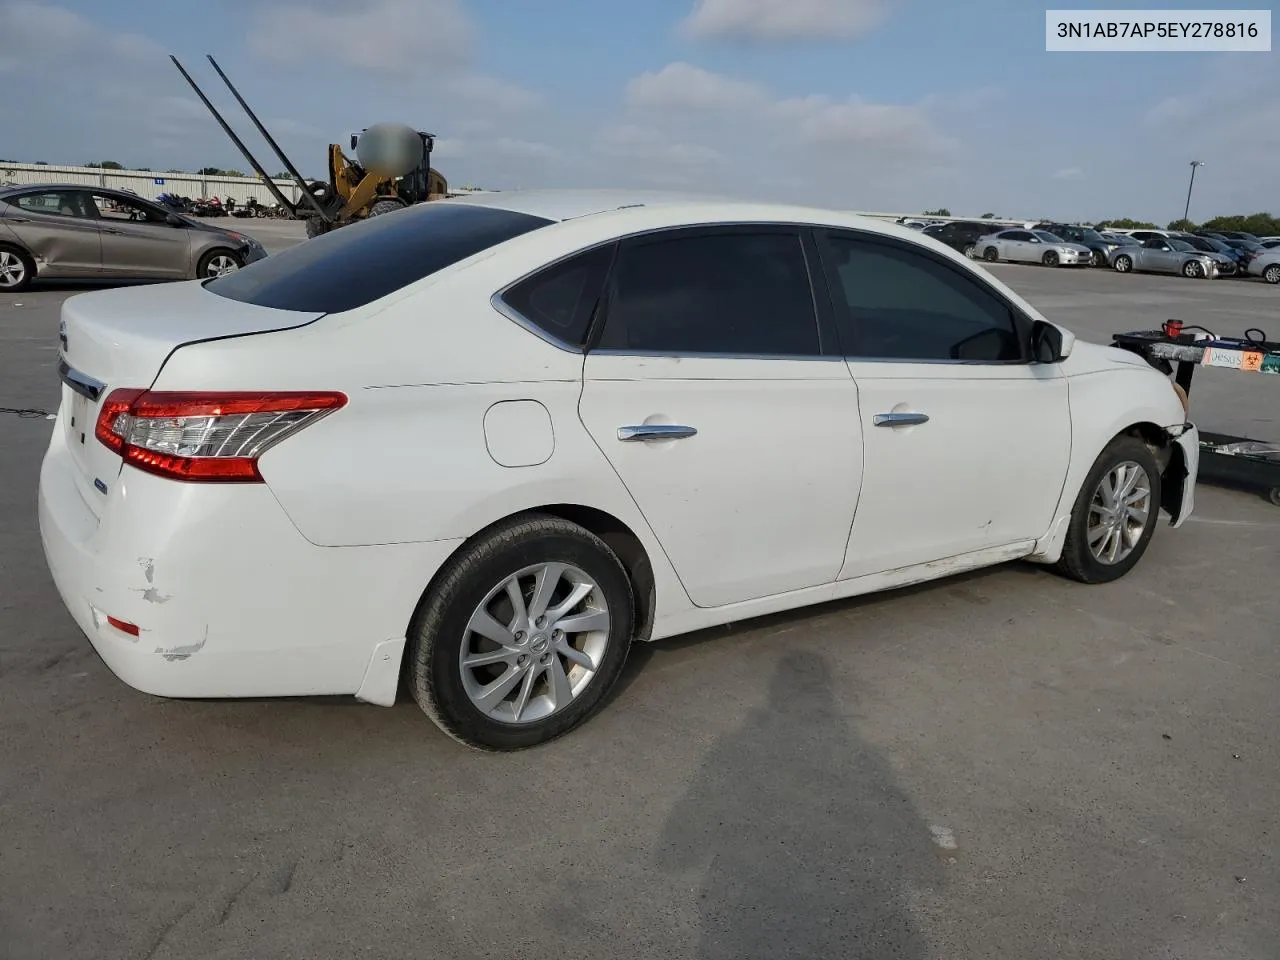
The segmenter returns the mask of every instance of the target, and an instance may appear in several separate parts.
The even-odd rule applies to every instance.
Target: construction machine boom
[[[309,238],[350,223],[447,195],[447,180],[429,165],[435,135],[392,123],[375,124],[350,138],[350,149],[357,154],[354,160],[348,157],[340,144],[331,143],[328,148],[328,182],[308,181],[304,179],[211,55],[207,55],[210,63],[298,187],[299,200],[289,201],[178,60],[170,56],[175,66],[278,202],[295,218],[304,219]]]

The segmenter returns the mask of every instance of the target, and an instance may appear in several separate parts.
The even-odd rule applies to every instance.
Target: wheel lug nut
[[[517,665],[521,666],[525,665],[528,661],[528,656],[524,655],[520,655],[517,659]]]
[[[542,628],[545,624],[545,617],[541,616],[537,617],[535,622],[537,627]]]
[[[540,658],[540,663],[544,664],[548,663],[550,659],[549,655],[543,654]]]
[[[523,644],[526,639],[526,635],[523,631],[519,631],[515,633],[514,638],[517,644]]]

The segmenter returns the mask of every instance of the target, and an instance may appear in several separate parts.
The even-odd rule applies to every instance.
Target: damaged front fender
[[[1169,440],[1170,457],[1162,475],[1161,492],[1161,506],[1170,516],[1170,526],[1179,527],[1193,513],[1195,488],[1198,476],[1199,458],[1199,429],[1189,422],[1179,426],[1165,429]]]

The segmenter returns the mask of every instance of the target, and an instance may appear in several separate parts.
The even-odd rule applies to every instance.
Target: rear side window
[[[789,232],[721,233],[638,242],[622,247],[614,273],[614,289],[599,347],[606,350],[668,354],[707,353],[782,356],[815,356],[821,353],[817,320],[805,256],[799,234]]]
[[[475,254],[553,222],[546,219],[499,209],[436,201],[376,217],[306,241],[224,277],[207,282],[206,289],[226,298],[265,307],[302,312],[338,313],[367,304]]]
[[[566,259],[516,284],[503,294],[502,300],[523,319],[554,340],[567,345],[580,348],[584,346],[591,319],[603,290],[613,256],[614,244],[609,244]]]

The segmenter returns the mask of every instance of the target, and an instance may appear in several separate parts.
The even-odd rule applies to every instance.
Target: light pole
[[[1183,220],[1186,221],[1189,219],[1189,207],[1196,169],[1199,166],[1205,165],[1203,161],[1194,160],[1190,161],[1191,171],[1190,180]]]

